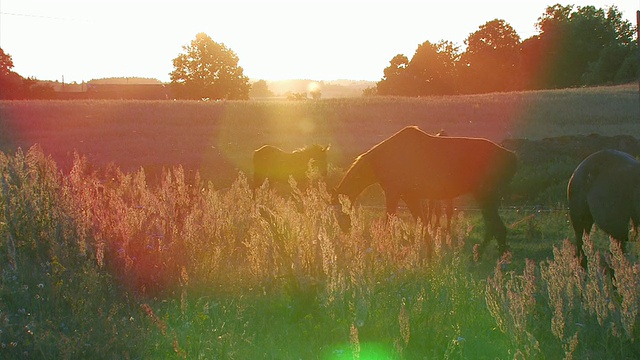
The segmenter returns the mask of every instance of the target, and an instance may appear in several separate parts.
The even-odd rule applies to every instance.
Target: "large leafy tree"
[[[426,41],[419,45],[408,66],[409,73],[413,81],[413,95],[421,96],[426,95],[445,95],[457,93],[457,82],[456,63],[459,58],[458,48],[448,41],[442,41],[436,44]]]
[[[453,94],[457,92],[456,70],[455,65],[459,56],[458,49],[451,42],[443,41],[436,44],[426,41],[419,45],[411,60],[402,54],[397,55],[390,61],[390,65],[384,69],[384,78],[377,85],[377,94],[382,95],[421,96],[430,95]]]
[[[587,71],[582,76],[582,83],[588,85],[595,85],[609,83],[624,83],[636,80],[638,72],[638,66],[637,55],[638,49],[637,44],[634,40],[634,30],[631,23],[623,19],[620,11],[614,5],[606,11],[606,20],[603,27],[603,36],[608,37],[608,41],[599,52],[597,60],[589,63]]]
[[[554,5],[547,8],[537,25],[541,31],[536,46],[540,51],[537,69],[540,75],[544,77],[543,87],[566,87],[589,84],[626,81],[634,79],[637,67],[632,66],[637,48],[633,41],[633,29],[631,24],[622,18],[620,11],[613,5],[607,11],[590,6],[579,7]]]
[[[14,66],[12,58],[8,53],[7,55],[1,47],[0,50],[0,76],[5,76],[9,74]]]
[[[0,99],[9,99],[21,97],[22,79],[17,73],[12,71],[14,64],[11,55],[5,53],[1,47],[0,50]]]
[[[176,96],[185,99],[200,99],[204,98],[215,99],[248,99],[250,87],[249,80],[243,73],[243,68],[238,65],[239,60],[237,55],[223,44],[217,43],[204,33],[199,33],[189,45],[183,46],[184,53],[173,59],[174,71],[170,73],[172,87]]]
[[[399,95],[406,96],[410,95],[410,79],[406,70],[410,60],[403,54],[398,54],[392,58],[388,67],[384,69],[384,76],[382,80],[377,83],[377,95]]]
[[[520,37],[512,27],[503,20],[496,19],[486,23],[468,37],[465,41],[468,49],[460,56],[464,71],[462,75],[465,81],[465,92],[511,91],[521,87],[519,77],[520,71],[519,67],[520,61]]]

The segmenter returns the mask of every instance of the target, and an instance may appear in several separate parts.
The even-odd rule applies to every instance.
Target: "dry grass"
[[[478,264],[471,259],[471,247],[480,240],[473,222],[465,217],[457,217],[452,236],[444,236],[402,217],[384,220],[376,210],[346,207],[354,228],[348,234],[340,231],[324,184],[312,173],[315,185],[302,192],[293,182],[291,195],[282,196],[265,187],[258,190],[255,202],[245,176],[240,175],[227,190],[216,190],[211,183],[197,179],[189,185],[180,166],[164,172],[161,183],[150,187],[143,171],[127,174],[114,167],[97,173],[84,158],[76,157],[70,174],[62,174],[37,146],[25,153],[1,157],[0,236],[1,277],[0,300],[0,349],[10,357],[51,356],[60,358],[97,357],[194,358],[344,358],[381,356],[385,358],[506,358],[510,357],[579,358],[590,357],[637,358],[639,351],[637,340],[640,267],[614,243],[602,261],[597,249],[587,240],[588,272],[581,268],[569,241],[553,248],[553,259],[524,262],[520,276],[513,258],[505,257],[495,264],[490,258]],[[531,223],[524,228],[545,229],[545,224]],[[486,265],[493,266],[488,279],[482,276]]]
[[[616,244],[585,242],[589,268],[582,270],[567,237],[566,214],[507,213],[513,255],[495,262],[496,251],[489,251],[479,264],[471,259],[473,245],[479,241],[483,226],[473,213],[456,217],[452,237],[428,230],[403,216],[385,221],[379,209],[346,206],[354,229],[348,233],[340,232],[325,184],[310,173],[315,185],[304,191],[291,184],[291,194],[283,196],[267,188],[259,188],[254,202],[246,177],[237,171],[248,165],[252,149],[263,142],[294,148],[309,142],[332,143],[341,162],[405,124],[418,124],[425,129],[445,127],[449,133],[500,138],[514,134],[510,119],[516,106],[541,123],[517,128],[519,133],[555,135],[581,133],[581,124],[602,122],[606,104],[598,103],[587,119],[551,112],[555,98],[564,98],[564,107],[587,107],[601,96],[627,109],[606,119],[618,124],[615,131],[637,131],[637,98],[630,87],[421,99],[356,99],[298,103],[258,102],[199,103],[143,102],[0,102],[3,147],[10,148],[42,140],[43,147],[0,157],[0,354],[10,357],[103,358],[418,358],[637,358],[640,354],[638,339],[639,268],[634,255],[623,255]],[[467,114],[483,121],[459,121]],[[548,104],[540,110],[532,105],[538,102]],[[72,155],[74,148],[87,157]]]

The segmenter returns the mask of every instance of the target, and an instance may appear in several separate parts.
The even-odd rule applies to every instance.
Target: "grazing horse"
[[[517,158],[514,153],[486,139],[455,137],[441,137],[429,135],[416,127],[406,127],[359,156],[351,166],[335,190],[333,202],[338,203],[338,195],[345,195],[353,202],[366,187],[378,182],[385,193],[387,215],[395,214],[400,198],[404,201],[414,217],[419,218],[426,224],[420,202],[426,199],[451,199],[467,193],[473,194],[481,208],[486,227],[485,238],[479,249],[480,253],[494,236],[501,252],[507,251],[506,236],[506,228],[499,215],[498,210],[502,191],[515,174],[517,166]]]
[[[253,184],[254,189],[260,186],[267,178],[273,182],[288,183],[289,177],[293,177],[299,184],[306,184],[307,173],[310,160],[313,160],[313,165],[318,168],[320,174],[324,177],[327,173],[327,152],[330,146],[312,145],[289,153],[269,145],[265,145],[254,151],[253,160],[254,171]]]
[[[640,162],[627,153],[616,150],[601,150],[590,155],[579,164],[573,173],[568,184],[567,193],[570,219],[575,233],[576,245],[580,254],[583,258],[583,266],[586,261],[582,247],[584,233],[589,234],[594,223],[601,229],[612,237],[625,244],[629,238],[629,226],[630,220],[635,230],[640,223]]]

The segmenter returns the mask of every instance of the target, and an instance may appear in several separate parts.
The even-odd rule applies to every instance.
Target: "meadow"
[[[513,138],[541,139],[550,136],[640,134],[640,107],[635,86],[417,99],[388,98],[336,99],[302,102],[0,102],[0,174],[0,355],[13,358],[157,358],[374,359],[639,358],[640,269],[637,241],[625,253],[598,230],[586,242],[587,270],[576,259],[562,197],[554,194],[545,204],[506,196],[503,211],[512,252],[501,258],[493,246],[480,258],[474,255],[474,245],[480,242],[483,225],[473,208],[458,208],[451,234],[420,226],[403,212],[386,223],[375,187],[353,209],[344,204],[354,228],[342,233],[328,204],[329,191],[354,156],[408,124],[431,132],[444,128],[451,135],[486,137],[499,142]],[[311,143],[332,143],[330,175],[326,182],[311,170],[312,187],[300,190],[294,182],[286,194],[262,187],[254,197],[248,183],[252,150],[267,142],[290,150]],[[565,159],[548,165],[565,174],[578,164]],[[528,187],[535,177],[515,178],[516,188]],[[524,166],[524,175],[536,172]]]

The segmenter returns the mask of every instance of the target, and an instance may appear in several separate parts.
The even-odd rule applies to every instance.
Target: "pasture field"
[[[497,142],[507,139],[524,138],[535,140],[554,136],[599,134],[603,135],[640,134],[640,109],[636,85],[595,88],[428,98],[351,98],[296,102],[284,101],[214,102],[147,101],[34,101],[0,102],[0,150],[12,154],[19,146],[25,150],[37,142],[46,154],[51,154],[58,165],[65,170],[70,169],[74,150],[86,157],[94,164],[102,166],[112,162],[125,171],[136,171],[143,166],[150,180],[159,177],[162,167],[180,165],[188,172],[199,171],[203,178],[214,181],[217,186],[226,187],[236,178],[238,170],[250,174],[252,151],[265,144],[270,144],[289,151],[314,143],[331,144],[330,162],[339,169],[345,169],[357,155],[406,126],[415,124],[430,134],[445,129],[450,136],[484,137]]]
[[[479,260],[473,255],[484,225],[472,207],[459,207],[450,236],[414,223],[404,211],[385,225],[379,192],[370,190],[362,204],[348,211],[354,228],[346,234],[339,229],[333,210],[327,206],[328,191],[356,155],[407,125],[417,125],[429,132],[444,128],[451,135],[485,137],[496,140],[599,134],[608,136],[640,134],[640,108],[636,86],[417,99],[390,98],[336,99],[302,102],[0,102],[0,350],[0,358],[82,358],[375,359],[640,358],[640,268],[637,242],[630,244],[627,255],[597,230],[586,243],[587,270],[576,260],[560,183],[581,159],[551,156],[549,165],[525,163],[510,195],[538,185],[539,173],[559,176],[542,196],[506,197],[502,211],[512,252],[501,258],[493,244]],[[331,143],[333,166],[326,184],[310,172],[313,186],[304,191],[291,184],[291,195],[260,188],[254,198],[247,181],[252,150],[267,142],[289,150],[311,143]]]

